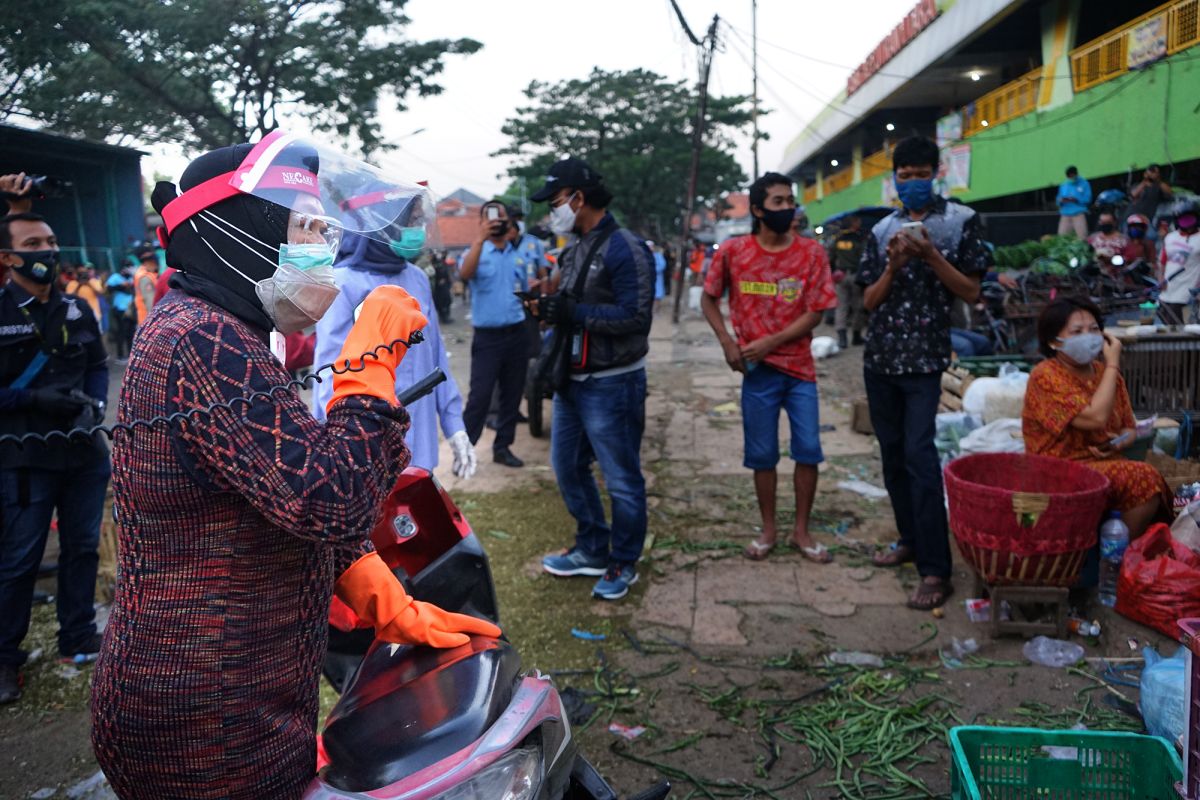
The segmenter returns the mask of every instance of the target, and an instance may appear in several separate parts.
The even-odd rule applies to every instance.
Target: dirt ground
[[[838,480],[859,479],[881,486],[875,440],[849,430],[850,403],[861,394],[861,351],[856,347],[818,364],[825,455],[813,517],[817,538],[835,553],[835,564],[818,566],[781,547],[765,562],[747,562],[740,551],[757,533],[758,515],[749,473],[742,467],[737,375],[727,369],[704,321],[692,313],[676,328],[664,307],[653,331],[643,460],[650,491],[650,534],[637,585],[624,601],[610,604],[590,599],[590,579],[555,579],[539,571],[541,554],[570,544],[574,527],[560,500],[548,462],[548,442],[520,429],[513,449],[528,465],[517,471],[491,463],[489,439],[480,442],[480,473],[468,482],[450,477],[445,447],[438,473],[488,549],[506,632],[521,652],[526,667],[548,672],[582,705],[575,730],[583,751],[624,797],[667,777],[676,786],[671,797],[884,798],[947,796],[950,784],[946,729],[961,723],[1140,729],[1140,722],[1109,704],[1137,700],[1136,688],[1101,686],[1101,658],[1136,658],[1141,644],[1166,645],[1163,637],[1096,607],[1090,611],[1105,628],[1099,640],[1084,640],[1087,667],[1067,671],[1033,666],[1021,654],[1021,638],[990,638],[987,626],[968,621],[962,601],[972,595],[972,581],[962,559],[956,560],[956,593],[942,618],[904,608],[903,601],[917,576],[910,566],[893,571],[873,568],[866,553],[895,536],[888,504],[837,488]],[[29,645],[46,653],[26,670],[26,699],[0,711],[0,798],[59,797],[97,771],[88,743],[87,695],[90,669],[55,662],[53,606],[37,607]],[[461,319],[445,329],[454,373],[465,390],[469,368],[469,326]],[[833,665],[826,658],[840,651],[865,652],[884,659],[882,669]],[[792,524],[790,470],[780,469],[780,530]],[[959,661],[953,657],[954,640],[975,639],[979,651]],[[630,740],[608,730],[611,723],[633,729]],[[579,639],[573,630],[605,638]],[[326,690],[325,708],[336,699]]]

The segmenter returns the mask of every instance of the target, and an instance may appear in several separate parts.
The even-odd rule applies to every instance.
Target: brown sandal
[[[909,608],[917,610],[929,611],[943,606],[955,590],[947,578],[936,583],[928,583],[922,580],[914,593],[906,603]]]
[[[872,557],[872,563],[878,567],[896,567],[906,563],[912,563],[915,559],[915,553],[912,547],[897,542],[884,549],[877,550]]]

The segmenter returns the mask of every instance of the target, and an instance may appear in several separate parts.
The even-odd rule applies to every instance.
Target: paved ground
[[[644,461],[650,489],[651,531],[638,585],[622,604],[591,601],[585,582],[556,580],[539,572],[540,553],[568,543],[570,528],[548,465],[548,443],[520,428],[513,449],[528,465],[517,471],[491,463],[490,433],[479,443],[480,473],[468,482],[451,477],[446,447],[438,474],[472,521],[491,556],[506,627],[529,667],[556,672],[561,685],[582,691],[596,713],[577,729],[582,749],[625,795],[668,775],[679,789],[673,797],[887,797],[943,795],[950,785],[944,727],[955,718],[1048,724],[1120,725],[1119,716],[1097,701],[1104,694],[1088,676],[1027,665],[1016,639],[991,640],[983,626],[969,622],[961,604],[972,584],[958,561],[957,594],[941,619],[902,607],[916,576],[910,567],[892,572],[871,567],[865,555],[874,544],[894,538],[888,505],[836,488],[838,480],[856,478],[880,484],[875,440],[849,431],[849,403],[862,392],[860,350],[854,349],[818,364],[825,454],[814,515],[817,538],[836,552],[835,564],[819,567],[782,548],[764,563],[745,561],[739,550],[757,534],[758,518],[749,474],[741,465],[741,423],[737,405],[739,377],[728,370],[705,322],[691,313],[676,327],[664,308],[652,334]],[[31,700],[0,714],[0,797],[28,797],[38,790],[62,791],[96,772],[87,745],[87,669],[77,676],[46,663],[33,670]],[[810,742],[843,735],[851,723],[849,706],[862,696],[900,704],[884,722],[905,719],[929,735],[895,764],[924,784],[896,784],[895,774],[876,775],[861,762],[873,749],[844,754],[860,761],[845,771],[811,754]],[[1129,638],[1159,643],[1160,637],[1115,617],[1100,615],[1106,635],[1088,646],[1088,656],[1130,656]],[[465,389],[469,370],[469,328],[461,318],[445,328],[454,374]],[[836,651],[862,651],[888,658],[886,668],[870,675],[825,664],[825,657]],[[966,669],[948,669],[941,657],[957,639],[975,638],[982,648]],[[780,480],[781,526],[791,524],[789,469]],[[573,626],[607,634],[604,643],[583,642],[568,635]],[[610,722],[644,729],[629,742],[607,730]],[[41,609],[34,631],[53,632],[51,610]],[[803,726],[813,719],[827,720],[817,732]]]

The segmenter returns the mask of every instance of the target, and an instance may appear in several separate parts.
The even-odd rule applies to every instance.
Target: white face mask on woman
[[[1104,343],[1104,336],[1099,333],[1083,333],[1059,339],[1060,344],[1058,350],[1078,365],[1089,365],[1099,356],[1102,351]]]
[[[571,197],[570,195],[565,202],[558,206],[552,207],[550,211],[549,226],[552,232],[558,235],[566,235],[572,232],[575,226],[577,211],[573,210],[570,205]]]
[[[214,227],[264,260],[268,259],[239,239],[235,232],[252,240],[265,247],[277,250],[279,255],[275,270],[270,277],[256,281],[228,262],[224,262],[237,274],[255,285],[255,292],[266,314],[280,333],[287,334],[298,332],[320,320],[339,294],[333,270],[334,250],[329,242],[287,244],[274,248],[206,210],[199,215]]]

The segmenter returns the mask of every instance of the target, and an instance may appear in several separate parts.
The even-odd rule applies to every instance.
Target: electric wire
[[[321,366],[303,378],[297,379],[243,396],[184,411],[107,426],[100,425],[89,428],[75,428],[44,433],[8,434],[0,435],[0,445],[13,445],[22,450],[28,442],[68,444],[73,439],[84,441],[100,433],[113,441],[117,432],[125,432],[132,436],[137,429],[153,430],[157,427],[211,418],[215,412],[226,411],[236,416],[239,406],[247,407],[260,400],[274,400],[278,393],[306,387],[324,380],[318,373],[328,370],[334,375],[363,371],[366,367],[366,358],[373,358],[378,361],[382,351],[394,356],[394,347],[402,346],[407,350],[425,340],[421,330],[413,332],[407,340],[400,338],[379,345],[357,358],[358,366],[353,366],[351,358]],[[425,390],[409,397],[409,402],[417,399],[440,381],[436,377],[441,371],[436,370],[412,388],[420,387]]]

